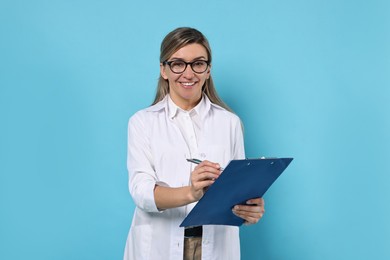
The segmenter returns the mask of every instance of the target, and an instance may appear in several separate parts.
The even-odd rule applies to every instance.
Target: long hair
[[[199,31],[193,28],[185,27],[180,27],[167,34],[163,40],[161,44],[160,53],[160,64],[167,60],[177,51],[183,47],[187,45],[196,43],[201,45],[207,50],[208,60],[211,64],[212,60],[211,49],[208,41],[206,37]],[[203,93],[209,98],[211,102],[220,106],[227,110],[233,112],[222,100],[217,93],[211,76],[207,79],[202,87]],[[168,80],[166,80],[160,75],[158,82],[157,87],[155,98],[153,102],[153,105],[157,103],[163,99],[169,92],[169,85]]]

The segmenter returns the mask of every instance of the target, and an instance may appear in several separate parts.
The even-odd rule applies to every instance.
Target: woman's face
[[[202,95],[202,87],[210,76],[210,64],[204,73],[195,73],[192,69],[190,65],[187,65],[185,71],[179,74],[172,72],[168,64],[160,64],[161,76],[166,80],[168,80],[169,86],[169,93],[174,103],[182,109],[189,110],[196,106],[200,100]],[[202,45],[194,43],[196,44],[190,44],[183,47],[173,54],[168,60],[168,62],[173,61],[178,61],[191,62],[201,60],[208,61],[208,57],[206,49]]]

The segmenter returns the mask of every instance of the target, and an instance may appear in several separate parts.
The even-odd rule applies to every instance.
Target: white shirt
[[[190,157],[195,159],[198,155],[198,137],[201,132],[201,121],[199,111],[204,111],[206,108],[206,104],[202,99],[199,104],[189,111],[184,110],[177,106],[172,100],[169,95],[167,95],[168,99],[168,110],[169,116],[178,127],[185,141],[190,152]]]
[[[168,112],[169,116],[172,120],[178,127],[187,145],[189,152],[188,158],[200,158],[198,150],[198,137],[201,132],[201,122],[200,113],[204,113],[207,109],[207,105],[202,98],[198,105],[189,111],[184,110],[178,107],[172,100],[169,95],[167,95],[168,101]],[[186,206],[187,213],[189,213],[196,204],[196,201]],[[193,163],[190,172],[192,172],[196,165]],[[188,185],[190,185],[190,178],[188,181]]]
[[[196,115],[193,119],[193,127],[196,138],[197,149],[190,149],[175,119],[177,111],[169,105],[169,96],[166,96],[162,101],[148,108],[139,111],[130,118],[128,128],[128,153],[129,189],[136,206],[125,249],[124,260],[153,260],[158,259],[183,260],[184,229],[179,226],[192,207],[191,205],[159,211],[156,206],[154,199],[154,188],[156,184],[171,187],[177,187],[188,186],[191,171],[195,165],[186,161],[186,158],[194,157],[203,160],[208,160],[219,163],[224,168],[231,159],[245,159],[243,138],[240,120],[236,115],[210,102],[206,95],[195,109]],[[202,259],[240,259],[239,232],[239,227],[211,225],[204,225],[203,229],[202,246]]]

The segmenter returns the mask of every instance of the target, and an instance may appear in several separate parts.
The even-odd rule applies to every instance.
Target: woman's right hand
[[[191,185],[190,183],[191,191],[191,195],[194,201],[198,201],[204,194],[208,187],[214,183],[221,173],[221,168],[219,164],[215,163],[205,160],[196,166],[194,170],[191,174]]]

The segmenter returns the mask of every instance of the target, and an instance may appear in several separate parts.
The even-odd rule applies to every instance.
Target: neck
[[[182,109],[188,111],[192,109],[196,106],[198,105],[202,98],[202,95],[196,99],[192,100],[178,100],[174,97],[171,94],[171,99],[175,104],[176,105]]]

